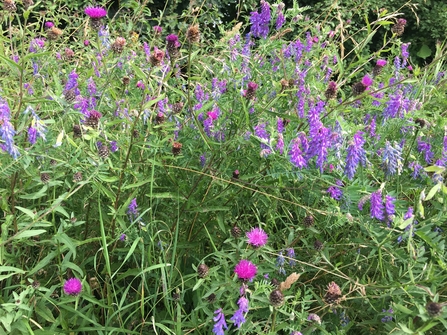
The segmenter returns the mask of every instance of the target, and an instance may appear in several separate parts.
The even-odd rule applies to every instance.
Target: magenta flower
[[[256,275],[257,271],[257,267],[254,264],[247,260],[241,260],[236,266],[234,272],[235,272],[239,279],[249,281],[247,280],[252,280]]]
[[[107,11],[104,8],[100,7],[88,7],[86,8],[85,9],[85,14],[91,18],[96,19],[98,19],[106,16],[107,15]]]
[[[372,85],[373,81],[373,79],[367,75],[365,75],[362,79],[362,83],[365,87],[365,89],[367,89]]]
[[[386,65],[387,63],[387,61],[383,59],[378,59],[376,63],[377,66],[382,67]]]
[[[248,238],[248,243],[254,247],[261,247],[265,245],[267,243],[268,237],[267,233],[262,229],[260,228],[253,228],[252,230],[246,233],[246,235]]]
[[[69,278],[65,283],[63,287],[65,294],[76,296],[79,295],[82,290],[82,284],[80,280],[76,278]]]
[[[50,28],[54,27],[54,23],[49,21],[47,22],[45,22],[45,27],[49,29]]]
[[[157,25],[158,26],[154,26],[153,29],[156,34],[161,34],[162,32],[162,27]]]

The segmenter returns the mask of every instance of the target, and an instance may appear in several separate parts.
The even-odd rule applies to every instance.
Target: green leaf
[[[433,197],[441,188],[442,184],[440,183],[439,183],[432,187],[432,188],[427,195],[424,200],[425,201],[427,201],[433,198]]]
[[[36,217],[36,214],[32,211],[26,208],[20,207],[21,206],[16,206],[15,208],[20,210],[21,211],[25,214],[29,216],[32,220],[33,219]]]
[[[39,191],[31,194],[19,196],[19,198],[24,199],[29,199],[31,200],[38,199],[46,195],[46,193],[48,186],[46,185],[44,185]]]
[[[38,229],[34,230],[27,230],[17,234],[18,235],[13,236],[13,239],[19,239],[26,238],[39,235],[48,232],[45,230],[41,229]]]
[[[112,278],[116,275],[121,268],[132,255],[141,240],[139,239],[135,239],[125,258],[121,263],[119,267],[113,274],[111,277]]]
[[[4,280],[5,279],[17,274],[23,274],[26,272],[23,270],[15,267],[9,266],[0,266],[0,273],[5,272],[11,272],[7,274],[1,274],[0,277],[0,281]]]
[[[423,45],[422,45],[420,49],[417,53],[417,56],[424,59],[428,57],[432,54],[432,50],[425,44]]]
[[[137,188],[149,182],[152,182],[152,179],[150,178],[144,178],[146,179],[139,182],[127,185],[122,188],[124,190],[128,189]]]
[[[398,304],[394,304],[395,309],[396,309],[404,313],[409,315],[413,314],[413,311],[412,311],[406,307],[402,305]]]

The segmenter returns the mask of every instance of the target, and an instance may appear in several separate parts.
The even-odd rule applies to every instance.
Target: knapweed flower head
[[[179,57],[180,55],[179,48],[181,45],[179,41],[178,36],[174,34],[171,34],[166,37],[167,44],[166,49],[168,54],[171,59],[175,59]]]
[[[107,10],[101,7],[86,7],[84,11],[86,15],[90,17],[90,18],[97,19],[105,17],[107,14]]]
[[[160,35],[162,32],[162,27],[157,25],[153,27],[153,31],[154,31],[156,35]]]
[[[248,239],[248,243],[254,247],[261,247],[265,245],[267,243],[268,237],[267,233],[261,228],[253,228],[252,230],[246,233],[246,235]]]
[[[223,315],[222,309],[219,309],[214,312],[215,316],[216,315],[213,319],[213,320],[215,323],[213,327],[213,333],[216,335],[224,335],[224,329],[228,329],[228,327],[226,323],[224,313]]]
[[[54,23],[50,21],[46,21],[48,22],[45,22],[45,28],[49,29],[50,28],[54,27]]]
[[[244,97],[249,100],[253,99],[255,96],[256,91],[258,87],[258,85],[254,82],[249,82],[247,88],[248,89],[244,91]]]
[[[70,295],[76,296],[79,295],[82,290],[82,285],[81,281],[77,278],[69,278],[65,283],[63,287],[65,294]]]
[[[234,271],[238,277],[240,279],[246,281],[252,280],[256,275],[257,273],[257,268],[254,264],[249,261],[244,259],[239,262],[236,266]]]
[[[307,320],[310,321],[320,324],[321,324],[321,318],[316,314],[312,313],[311,312],[308,316]]]

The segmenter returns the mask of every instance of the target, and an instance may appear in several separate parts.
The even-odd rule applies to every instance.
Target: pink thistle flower
[[[45,27],[49,29],[53,27],[54,27],[54,23],[49,21],[47,22],[45,22]]]
[[[98,19],[106,16],[107,15],[107,11],[104,8],[100,7],[88,7],[86,8],[85,9],[85,14],[91,18],[96,19]]]
[[[362,83],[366,88],[367,90],[368,88],[368,87],[372,85],[373,81],[373,80],[370,76],[366,75],[362,78]]]
[[[387,61],[383,59],[378,59],[376,63],[376,65],[382,67],[386,65],[387,63]]]
[[[234,271],[238,277],[239,279],[247,281],[251,280],[255,277],[257,272],[257,268],[254,264],[247,260],[241,260],[236,266]]]
[[[246,235],[248,238],[248,243],[254,247],[261,247],[265,245],[267,243],[268,237],[267,233],[262,229],[260,228],[253,228],[252,230],[246,233]]]
[[[76,278],[69,278],[65,283],[63,287],[65,294],[70,295],[76,296],[79,295],[82,290],[82,284],[80,280]]]

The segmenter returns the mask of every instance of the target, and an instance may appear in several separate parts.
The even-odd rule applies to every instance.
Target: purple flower
[[[86,7],[84,13],[91,18],[96,19],[98,19],[106,16],[107,14],[107,10],[101,7]]]
[[[307,151],[309,146],[305,134],[301,133],[297,138],[293,139],[291,143],[291,147],[289,151],[290,161],[293,165],[301,169],[307,166],[307,162],[304,156]]]
[[[372,85],[373,81],[373,79],[368,75],[366,75],[362,78],[361,83],[365,86],[365,90],[366,90]]]
[[[385,176],[391,176],[397,173],[399,176],[403,168],[402,162],[402,149],[398,143],[394,142],[394,148],[387,140],[385,146],[385,147],[382,153],[382,167],[385,173]]]
[[[394,201],[397,199],[389,195],[386,195],[385,198],[385,213],[387,220],[387,221],[392,222],[394,217],[395,211]]]
[[[250,18],[251,26],[250,33],[255,37],[261,37],[265,39],[269,32],[269,24],[271,19],[270,4],[264,0],[261,0],[261,13],[256,12],[252,12]]]
[[[255,277],[257,272],[257,268],[254,264],[247,260],[243,259],[235,266],[235,270],[234,271],[238,277],[239,279],[247,281],[251,280]]]
[[[411,43],[403,43],[401,46],[401,51],[402,57],[404,61],[404,63],[405,63],[409,56],[408,48],[410,44]]]
[[[127,237],[126,234],[122,233],[124,234],[121,234],[119,238],[120,240],[120,241],[124,242],[125,241]]]
[[[410,100],[404,96],[403,91],[397,90],[396,92],[390,95],[389,101],[387,101],[386,106],[383,112],[384,119],[391,118],[402,117],[409,111],[410,105]]]
[[[38,138],[42,138],[46,142],[46,138],[45,133],[47,130],[44,124],[31,106],[28,106],[24,112],[25,115],[29,113],[31,113],[31,125],[28,130],[28,140],[31,144],[35,144]]]
[[[181,44],[180,43],[177,35],[173,34],[171,34],[166,37],[167,44],[172,46],[176,48],[180,47]]]
[[[335,186],[330,186],[327,190],[326,192],[329,193],[332,198],[336,200],[341,200],[343,196],[343,192],[339,187]]]
[[[267,243],[268,237],[267,233],[262,229],[260,228],[252,228],[251,231],[247,232],[246,235],[248,239],[248,243],[254,247],[258,248],[263,246]]]
[[[8,103],[4,99],[0,97],[0,137],[5,143],[0,145],[1,149],[7,152],[15,159],[20,155],[19,151],[14,144],[14,136],[16,133],[14,127],[10,121],[10,109]]]
[[[162,27],[157,25],[153,27],[153,31],[157,34],[161,34],[162,32]]]
[[[366,154],[363,148],[365,141],[362,136],[364,132],[358,131],[354,136],[352,141],[348,147],[347,152],[346,162],[345,169],[345,173],[349,180],[352,180],[359,164],[366,165]]]
[[[387,64],[387,61],[383,59],[378,59],[376,62],[376,66],[383,67]]]
[[[285,18],[283,13],[284,5],[283,3],[279,3],[277,9],[276,14],[277,12],[277,17],[276,19],[275,26],[277,30],[281,29],[281,28],[285,22]]]
[[[292,248],[288,248],[287,251],[287,255],[289,258],[289,267],[290,265],[292,267],[296,265],[296,261],[294,260],[295,254],[295,250]]]
[[[113,153],[117,151],[118,151],[118,146],[116,141],[111,141],[110,144],[110,151]]]
[[[431,145],[427,142],[422,141],[420,137],[419,137],[417,141],[417,151],[424,154],[424,158],[427,164],[431,164],[432,160],[433,160],[434,154],[431,150]]]
[[[50,21],[46,21],[48,22],[45,22],[45,27],[48,29],[54,27],[54,23]]]
[[[224,329],[228,329],[228,327],[226,323],[224,313],[223,315],[222,309],[219,309],[213,312],[217,315],[213,318],[213,320],[215,323],[213,329],[213,331],[215,335],[224,335]]]
[[[371,218],[375,218],[379,220],[383,221],[385,217],[384,214],[385,210],[382,199],[382,194],[380,189],[377,191],[372,193],[371,195],[370,204],[371,204],[370,211]]]
[[[287,275],[286,274],[286,272],[284,268],[285,259],[282,251],[280,251],[276,260],[276,267],[277,265],[279,269],[278,270],[279,274]]]
[[[45,43],[45,39],[43,38],[36,38],[32,40],[31,39],[29,50],[29,52],[33,53],[37,53],[40,50],[44,48]]]
[[[388,315],[384,316],[381,320],[381,322],[385,323],[388,322],[392,321],[393,317],[392,315]],[[385,313],[392,314],[394,313],[393,309],[390,308],[389,310],[383,309],[382,312]]]
[[[413,211],[413,207],[409,207],[407,210],[407,211],[404,215],[403,219],[406,220],[414,216]]]
[[[230,320],[234,322],[234,323],[239,329],[242,324],[246,322],[246,320],[244,316],[244,313],[248,313],[249,309],[248,306],[249,302],[247,298],[243,297],[239,298],[238,303],[239,308],[234,314],[231,318]]]
[[[128,207],[128,209],[127,213],[132,221],[139,216],[138,208],[136,200],[136,198],[132,199]]]
[[[79,295],[82,290],[82,284],[80,280],[76,278],[71,278],[67,280],[63,286],[63,291],[64,289],[65,294],[70,295],[76,296]]]
[[[79,76],[75,71],[74,69],[69,75],[68,78],[68,80],[65,86],[64,92],[67,92],[71,90],[74,90],[75,96],[79,95],[80,93],[79,89],[78,88],[78,82],[77,80]]]

